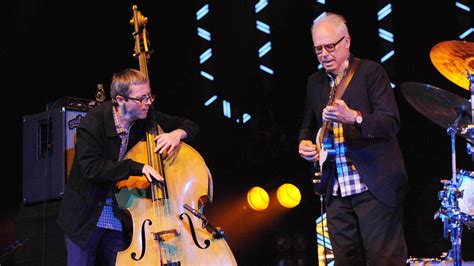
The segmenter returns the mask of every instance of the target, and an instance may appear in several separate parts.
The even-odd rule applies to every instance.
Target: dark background
[[[213,56],[210,63],[215,80],[211,86],[200,77],[199,55],[204,51],[197,33],[196,11],[202,3],[195,1],[137,1],[138,7],[149,20],[147,27],[154,52],[148,65],[153,89],[157,95],[156,107],[165,112],[191,118],[201,127],[201,133],[191,145],[201,153],[213,175],[214,185],[214,202],[204,209],[211,221],[225,229],[229,238],[229,243],[240,265],[265,264],[281,257],[293,259],[301,255],[308,261],[314,261],[311,252],[315,247],[314,220],[319,212],[319,200],[313,195],[309,177],[309,165],[297,155],[297,136],[303,113],[306,79],[316,68],[317,60],[311,51],[310,26],[314,17],[313,0],[289,1],[271,1],[265,12],[265,22],[271,26],[272,49],[266,60],[276,73],[269,82],[258,68],[258,50],[261,33],[255,29],[255,1],[209,1],[211,11],[206,18],[207,28],[212,34]],[[132,16],[131,3],[127,1],[71,1],[37,0],[33,1],[16,1],[5,6],[3,18],[7,27],[3,34],[1,50],[4,113],[1,122],[7,154],[4,160],[0,248],[6,247],[15,240],[22,241],[24,248],[16,251],[16,263],[28,265],[60,265],[65,257],[62,237],[54,222],[58,202],[27,206],[22,206],[22,165],[29,162],[22,162],[22,117],[45,111],[47,105],[64,96],[93,99],[98,82],[108,88],[111,74],[127,67],[139,68],[132,56],[133,48],[132,28],[128,22]],[[451,178],[451,156],[450,139],[445,130],[416,111],[403,97],[398,85],[395,90],[402,121],[399,139],[406,163],[411,188],[405,204],[406,239],[410,256],[430,258],[438,257],[450,248],[450,242],[443,238],[442,221],[432,219],[441,204],[436,195],[442,188],[439,180]],[[429,84],[466,98],[470,97],[468,91],[451,82],[434,68],[429,56],[431,48],[439,42],[458,39],[459,18],[453,1],[394,1],[392,17],[396,54],[394,58],[394,84],[413,81]],[[352,52],[358,57],[379,60],[380,50],[376,17],[377,7],[375,2],[327,0],[327,10],[342,14],[347,18],[352,40]],[[269,213],[255,213],[245,207],[244,200],[248,189],[256,184],[271,190],[286,182],[291,182],[302,189],[303,197],[300,205],[276,219]],[[466,150],[466,139],[456,137],[457,165],[459,169],[472,170],[472,161]],[[221,102],[205,107],[203,103],[215,92],[232,103],[232,120],[223,116]],[[465,260],[474,260],[473,232],[465,229],[463,233],[463,256]],[[245,112],[252,114],[252,119],[245,124],[235,122],[236,116]],[[289,248],[278,245],[286,238]],[[473,32],[467,39],[472,40]]]

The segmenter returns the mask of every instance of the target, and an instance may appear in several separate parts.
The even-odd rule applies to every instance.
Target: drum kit
[[[430,85],[414,82],[406,82],[401,84],[401,91],[406,100],[419,112],[440,126],[446,128],[451,140],[452,176],[450,180],[442,180],[443,188],[438,194],[438,198],[441,202],[440,209],[434,214],[434,219],[441,219],[443,223],[443,232],[446,239],[450,239],[452,247],[445,259],[453,262],[454,266],[461,265],[461,239],[463,224],[470,230],[474,230],[474,172],[456,168],[455,135],[465,138],[469,142],[466,149],[474,162],[474,145],[471,145],[474,137],[474,42],[456,41],[445,41],[437,44],[430,50],[430,58],[435,67],[441,74],[462,88],[470,91],[471,99],[469,100],[452,93]]]

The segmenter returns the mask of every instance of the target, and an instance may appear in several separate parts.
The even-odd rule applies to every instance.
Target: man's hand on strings
[[[164,179],[152,166],[148,165],[144,165],[142,171],[142,172],[146,177],[148,181],[148,182],[152,183],[153,180],[157,180],[158,182],[162,182]]]
[[[158,152],[162,155],[165,151],[169,154],[171,154],[175,149],[175,148],[179,146],[181,139],[184,139],[187,135],[187,134],[184,130],[180,129],[177,129],[173,131],[168,133],[164,133],[159,135],[155,137],[156,145],[154,152]]]
[[[316,145],[314,144],[309,140],[302,140],[299,145],[299,155],[304,159],[308,161],[313,162],[319,160],[319,153],[318,153]]]
[[[334,105],[324,107],[322,115],[323,121],[330,122],[334,122],[346,124],[352,124],[354,123],[357,112],[349,108],[346,103],[342,100],[335,100]]]

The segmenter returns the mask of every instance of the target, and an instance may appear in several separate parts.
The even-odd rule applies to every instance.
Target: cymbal
[[[474,43],[472,42],[452,40],[454,41],[447,41],[441,42],[432,47],[430,54],[431,61],[439,72],[448,79],[464,89],[469,90],[469,81],[467,76],[466,69],[470,74],[474,74]]]
[[[416,82],[406,82],[401,84],[401,91],[406,100],[419,112],[426,117],[438,125],[446,129],[453,124],[457,116],[458,112],[462,109],[466,112],[459,122],[458,127],[465,127],[472,122],[471,113],[471,105],[468,99],[467,99],[444,90],[430,85]],[[466,133],[457,132],[459,136],[469,139]]]

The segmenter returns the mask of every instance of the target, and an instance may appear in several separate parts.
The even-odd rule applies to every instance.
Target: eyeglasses
[[[128,99],[134,100],[140,103],[141,104],[146,104],[148,101],[149,100],[152,102],[154,102],[155,98],[155,94],[151,94],[151,93],[149,94],[144,96],[140,98],[137,98],[125,96],[121,95],[123,98]]]
[[[322,54],[323,50],[323,48],[326,49],[327,52],[334,52],[336,49],[337,44],[338,44],[346,37],[344,36],[343,36],[336,42],[335,43],[318,46],[313,46],[313,52],[317,54],[318,55]]]

